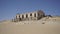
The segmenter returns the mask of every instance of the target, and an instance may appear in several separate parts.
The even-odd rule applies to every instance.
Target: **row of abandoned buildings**
[[[21,14],[16,14],[16,17],[12,20],[15,22],[23,21],[30,20],[38,20],[44,17],[45,17],[45,13],[41,10],[36,11],[32,12]]]

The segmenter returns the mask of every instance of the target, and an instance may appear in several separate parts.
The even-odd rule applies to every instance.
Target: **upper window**
[[[24,15],[22,15],[22,18],[24,18]]]
[[[29,15],[32,16],[32,13]]]
[[[16,18],[17,20],[17,15]]]
[[[19,17],[20,19],[20,14]]]
[[[38,12],[38,17],[40,15]]]
[[[36,17],[36,13],[34,13],[34,17]]]
[[[28,14],[26,14],[26,18],[28,18]]]

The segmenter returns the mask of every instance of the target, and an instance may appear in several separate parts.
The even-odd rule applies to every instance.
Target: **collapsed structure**
[[[16,16],[13,21],[16,22],[29,20],[38,20],[44,17],[45,17],[45,13],[41,10],[39,10],[37,11],[28,13],[20,14],[16,14]]]

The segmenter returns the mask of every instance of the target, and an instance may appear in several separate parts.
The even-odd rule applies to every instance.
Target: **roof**
[[[39,12],[44,13],[42,10],[39,10],[31,12],[21,13],[24,14],[35,13]],[[18,12],[16,15],[20,15]]]

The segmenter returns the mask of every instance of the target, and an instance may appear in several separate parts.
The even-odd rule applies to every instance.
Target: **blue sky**
[[[17,13],[21,13],[30,12],[37,10],[41,10],[40,9],[44,11],[45,13],[45,14],[49,15],[58,16],[56,15],[60,16],[60,0],[0,0],[0,21],[3,20],[7,19],[11,19],[14,18]]]

